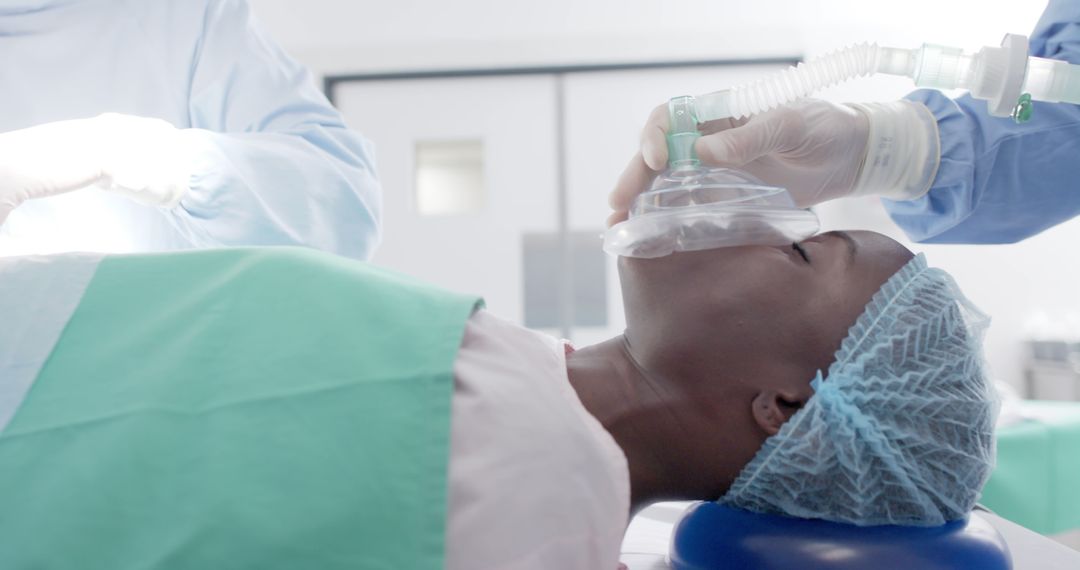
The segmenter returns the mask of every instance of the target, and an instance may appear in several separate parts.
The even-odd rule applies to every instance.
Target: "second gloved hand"
[[[135,201],[146,205],[172,208],[188,193],[193,161],[192,151],[182,130],[161,119],[108,113],[95,118],[95,134],[100,145],[103,177],[97,184],[103,189],[124,195]]]
[[[163,120],[112,114],[104,114],[94,118],[60,121],[0,134],[0,225],[17,206],[28,200],[53,196],[93,186],[120,193],[144,204],[167,207],[176,205],[187,191],[192,159],[180,131]]]
[[[778,108],[747,119],[713,121],[699,125],[703,136],[696,142],[695,150],[704,165],[737,168],[748,172],[768,183],[786,188],[801,208],[844,196],[875,194],[897,199],[914,199],[927,191],[935,173],[939,155],[936,123],[932,114],[922,105],[908,101],[844,105],[809,99]],[[634,197],[645,190],[667,161],[666,133],[668,124],[667,109],[665,104],[654,111],[642,133],[641,151],[625,170],[610,198],[613,214],[608,223],[624,219]]]

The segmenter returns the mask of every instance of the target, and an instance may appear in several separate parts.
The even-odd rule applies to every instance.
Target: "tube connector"
[[[668,104],[670,125],[667,136],[667,142],[669,157],[669,167],[674,170],[679,170],[698,167],[700,162],[694,149],[694,144],[700,136],[698,129],[698,120],[695,108],[695,99],[691,96],[679,96],[671,99]]]

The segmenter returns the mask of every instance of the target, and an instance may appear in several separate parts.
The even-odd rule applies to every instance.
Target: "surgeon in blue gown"
[[[952,100],[936,90],[918,90],[899,102],[845,106],[812,99],[770,111],[743,121],[722,120],[702,125],[705,133],[695,147],[704,163],[742,168],[769,182],[786,185],[800,205],[810,205],[845,196],[880,195],[888,212],[913,240],[928,243],[1010,243],[1020,241],[1080,214],[1080,106],[1035,102],[1032,121],[1022,124],[988,114],[986,103],[966,95]],[[1051,0],[1030,37],[1030,55],[1080,64],[1080,1]],[[612,195],[613,223],[625,218],[630,201],[664,165],[668,156],[662,140],[667,116],[661,109],[653,114],[643,133],[641,152],[632,160]]]
[[[327,101],[304,68],[287,56],[254,21],[246,0],[2,0],[0,8],[0,255],[82,250],[117,252],[239,245],[304,245],[360,259],[369,258],[378,240],[381,200],[371,143],[345,127],[341,116]]]

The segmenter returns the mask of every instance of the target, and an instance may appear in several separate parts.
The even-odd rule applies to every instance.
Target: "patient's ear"
[[[803,395],[796,391],[764,389],[755,396],[751,403],[753,417],[759,427],[769,435],[775,435],[780,429],[783,424],[805,405],[810,396],[809,388]]]

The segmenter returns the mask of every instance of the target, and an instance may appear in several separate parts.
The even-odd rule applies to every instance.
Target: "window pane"
[[[608,325],[607,302],[607,261],[598,236],[602,233],[598,229],[594,231],[572,232],[567,236],[569,251],[565,259],[561,249],[563,245],[557,233],[527,233],[523,235],[525,326],[532,328],[587,327],[600,327]],[[564,286],[561,282],[567,271],[571,272],[568,295],[572,314],[568,323],[561,322],[560,293]]]

